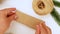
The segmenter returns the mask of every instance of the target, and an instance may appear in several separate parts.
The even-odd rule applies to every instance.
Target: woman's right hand
[[[51,30],[47,25],[46,27],[45,23],[40,23],[40,24],[35,27],[37,27],[36,34],[52,34]]]

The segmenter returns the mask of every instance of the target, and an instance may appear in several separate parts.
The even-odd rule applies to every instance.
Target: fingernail
[[[37,24],[36,26],[38,26]]]
[[[39,25],[36,25],[36,27],[39,27]]]
[[[15,20],[17,17],[18,16],[15,16]]]
[[[17,11],[12,11],[14,13]]]

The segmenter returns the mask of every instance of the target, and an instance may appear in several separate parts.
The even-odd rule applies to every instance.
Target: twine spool
[[[33,0],[32,6],[35,12],[40,15],[45,15],[51,13],[53,9],[54,5],[52,0]]]

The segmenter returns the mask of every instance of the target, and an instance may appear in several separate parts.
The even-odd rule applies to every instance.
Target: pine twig
[[[55,1],[53,1],[55,6],[60,7],[60,2],[53,0]]]
[[[51,13],[52,17],[54,17],[55,21],[60,25],[60,16],[56,10],[55,11],[55,7]]]

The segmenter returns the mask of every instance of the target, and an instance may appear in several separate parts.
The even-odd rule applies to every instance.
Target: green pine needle
[[[56,10],[55,11],[55,7],[51,13],[52,16],[59,25],[60,25],[60,16]]]
[[[55,1],[53,1],[55,6],[60,7],[60,2],[53,0]]]

